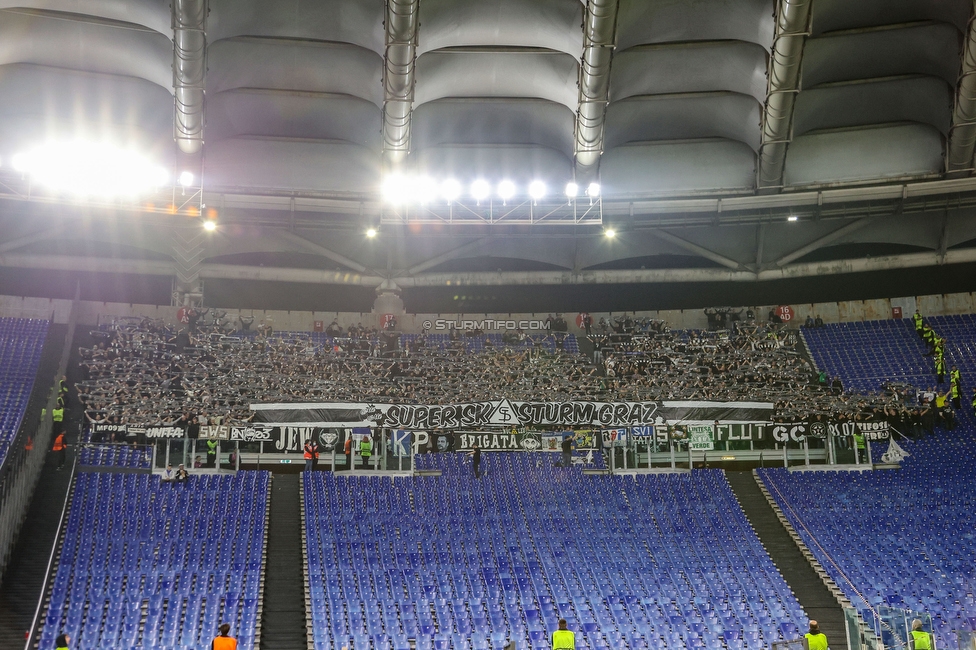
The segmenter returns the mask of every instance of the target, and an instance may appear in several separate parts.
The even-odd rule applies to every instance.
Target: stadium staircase
[[[738,501],[761,542],[809,617],[818,621],[833,650],[847,649],[844,618],[842,608],[814,567],[803,554],[768,501],[751,471],[727,471],[726,476]]]
[[[44,586],[45,571],[52,548],[56,542],[60,514],[69,490],[73,450],[68,448],[65,470],[57,471],[53,464],[47,462],[43,469],[0,588],[0,648],[22,648]],[[29,402],[26,407],[21,425],[21,434],[33,435],[43,407],[51,390],[65,342],[66,325],[50,324],[48,328]]]
[[[58,471],[53,463],[48,463],[44,468],[18,542],[14,551],[9,569],[5,575],[0,601],[0,648],[11,649],[24,647],[27,632],[31,626],[39,598],[42,594],[48,561],[53,547],[57,541],[61,513],[71,481],[72,452],[69,447],[65,470]]]
[[[305,591],[305,565],[302,548],[300,477],[297,473],[275,474],[272,487],[262,622],[261,650],[307,650]]]

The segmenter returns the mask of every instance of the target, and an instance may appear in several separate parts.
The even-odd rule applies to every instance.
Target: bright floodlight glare
[[[122,197],[134,197],[151,191],[168,183],[168,175],[166,170],[135,150],[107,143],[76,140],[68,142],[47,142],[29,151],[16,154],[13,159],[13,166],[16,171],[29,174],[33,182],[40,187],[84,197],[88,196],[101,198]]]
[[[593,182],[588,185],[586,192],[589,197],[595,197],[599,196],[601,191],[601,187],[599,183]]]
[[[369,238],[374,238],[377,234],[377,230],[374,228],[370,228],[366,230],[366,236]]]
[[[405,202],[411,197],[411,188],[408,179],[401,174],[391,174],[384,179],[381,188],[381,192],[385,200],[391,203],[397,204]]]
[[[485,179],[478,179],[473,182],[471,186],[471,196],[477,201],[485,200],[490,195],[490,185]]]
[[[569,182],[565,187],[565,195],[569,198],[575,198],[578,194],[579,189],[577,184],[573,182]]]
[[[798,221],[798,216],[794,215],[789,215],[788,217],[788,221],[793,222]]]
[[[616,234],[615,230],[611,228],[609,228],[604,231],[605,236],[608,238],[614,238]]]
[[[528,187],[528,191],[531,198],[539,200],[545,197],[547,190],[545,183],[540,180],[535,180],[530,183]]]
[[[504,180],[499,183],[497,191],[499,197],[503,200],[507,200],[513,197],[515,193],[515,186],[513,182],[509,180]]]
[[[203,222],[203,227],[206,231],[211,232],[215,231],[217,226],[216,222],[210,219],[208,219]]]
[[[430,203],[437,199],[439,192],[439,187],[436,181],[429,177],[424,176],[417,179],[414,186],[415,198],[422,203]]]
[[[448,202],[452,202],[458,199],[462,191],[461,184],[455,179],[446,179],[441,183],[440,190],[442,198]]]
[[[189,171],[183,171],[179,176],[178,181],[181,186],[187,187],[193,184],[194,178],[194,174]]]
[[[29,156],[25,153],[18,153],[13,156],[11,160],[11,164],[14,170],[21,173],[27,172],[28,168]]]

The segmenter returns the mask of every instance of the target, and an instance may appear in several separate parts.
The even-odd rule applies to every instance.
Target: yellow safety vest
[[[911,633],[915,650],[931,650],[931,642],[929,633],[921,630],[912,630]]]
[[[552,646],[553,650],[565,649],[574,650],[575,648],[575,635],[572,631],[566,630],[556,630],[552,636]]]
[[[828,644],[826,636],[822,633],[812,634],[808,632],[805,636],[809,650],[827,650]]]
[[[372,443],[364,440],[360,444],[360,453],[361,457],[370,457],[372,449]]]
[[[63,421],[64,409],[62,408],[52,409],[52,421],[59,422]]]
[[[923,318],[920,313],[916,313],[913,315],[914,325],[916,330],[921,330],[923,325]]]

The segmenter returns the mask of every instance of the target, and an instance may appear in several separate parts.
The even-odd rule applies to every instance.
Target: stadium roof
[[[12,266],[206,277],[409,287],[429,286],[764,280],[976,261],[976,179],[971,177],[976,139],[976,35],[968,0],[396,0],[192,0],[19,0],[0,0],[0,264]],[[74,202],[40,194],[10,170],[9,160],[39,141],[81,137],[134,143],[173,173],[192,169],[199,180],[174,194],[176,207],[195,202],[219,216],[220,230],[200,243],[186,221],[152,205],[126,206]],[[457,180],[464,192],[473,180],[512,180],[521,194],[532,180],[542,180],[557,199],[477,202],[406,207],[383,201],[383,182],[396,174],[410,182]],[[66,233],[111,246],[117,262],[78,253],[52,260],[41,254]],[[568,183],[599,183],[601,197],[564,201],[561,190]],[[109,226],[83,229],[71,225],[78,214]],[[380,241],[365,242],[363,230],[382,224]],[[624,235],[607,240],[605,227]]]

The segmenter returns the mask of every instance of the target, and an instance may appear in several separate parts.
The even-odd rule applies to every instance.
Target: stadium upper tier
[[[81,473],[77,478],[49,603],[44,614],[40,648],[53,648],[57,634],[68,634],[78,650],[102,650],[108,648],[180,648],[184,650],[205,650],[220,623],[231,623],[243,650],[254,649],[270,478],[268,472],[242,472],[234,476],[191,476],[186,484],[163,484],[156,475]]]
[[[45,320],[14,318],[0,318],[0,465],[6,456],[10,445],[18,431],[34,385],[49,322]]]
[[[95,346],[81,349],[84,379],[76,385],[90,422],[124,422],[138,425],[177,424],[182,416],[204,418],[211,424],[252,420],[251,403],[368,401],[440,404],[501,399],[555,401],[577,400],[594,401],[702,400],[775,402],[782,418],[832,411],[851,418],[860,413],[872,414],[884,408],[884,395],[846,395],[818,383],[812,369],[797,348],[798,337],[778,328],[746,322],[729,332],[671,331],[664,326],[655,331],[593,336],[589,342],[600,352],[596,364],[579,352],[576,336],[559,333],[544,335],[380,334],[365,332],[339,337],[313,332],[238,333],[230,337],[216,328],[177,332],[145,322],[118,323],[93,331]]]
[[[950,433],[937,429],[935,437],[899,442],[912,455],[903,461],[900,471],[859,473],[822,472],[788,473],[784,470],[759,470],[770,491],[807,545],[853,603],[861,610],[887,605],[931,612],[941,647],[956,648],[957,638],[953,630],[972,630],[976,621],[976,536],[976,517],[973,513],[976,424],[969,401],[976,370],[976,318],[972,315],[927,318],[940,336],[947,337],[946,358],[960,368],[966,393],[955,416],[960,425]],[[936,385],[932,359],[924,356],[924,347],[907,319],[831,325],[805,333],[819,367],[841,375],[847,385],[870,391],[888,380],[910,382],[924,389]]]
[[[550,634],[562,616],[577,633],[577,648],[752,648],[795,637],[806,616],[749,525],[721,471],[706,470],[689,475],[584,478],[580,470],[552,466],[552,453],[502,453],[489,456],[481,466],[485,476],[476,480],[465,457],[456,454],[420,456],[423,467],[443,470],[442,478],[411,481],[320,473],[303,474],[313,641],[317,650],[342,647],[406,650],[409,638],[417,638],[417,648],[499,648],[509,638],[525,648],[550,648]]]

